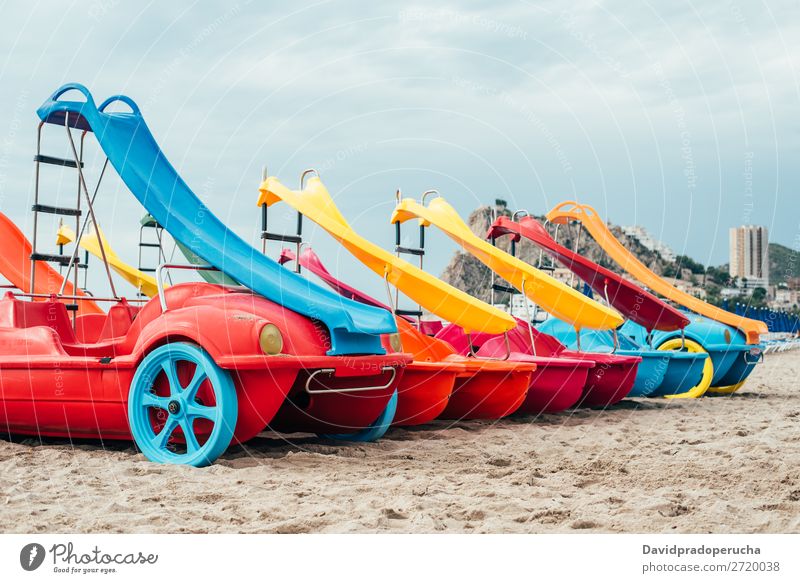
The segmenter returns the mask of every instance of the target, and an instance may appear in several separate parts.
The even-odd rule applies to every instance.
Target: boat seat
[[[105,320],[103,327],[96,341],[101,342],[125,336],[130,329],[135,318],[140,308],[129,305],[124,299],[122,302],[115,304],[110,308]]]
[[[54,341],[58,339],[64,351],[71,356],[86,357],[101,357],[114,356],[125,339],[139,310],[123,301],[111,307],[95,342],[82,342],[75,333],[71,320],[64,303],[57,301],[21,301],[8,292],[0,301],[0,327],[23,329],[48,328],[55,333]],[[37,336],[38,341],[43,340]]]
[[[0,302],[0,326],[19,328],[31,328],[39,326],[44,326],[55,330],[63,343],[76,343],[76,337],[65,304],[57,301],[22,301],[14,297],[12,293],[7,293]]]
[[[105,323],[107,316],[105,313],[90,313],[78,315],[75,320],[75,324],[74,328],[76,337],[79,342],[86,343],[96,342]]]

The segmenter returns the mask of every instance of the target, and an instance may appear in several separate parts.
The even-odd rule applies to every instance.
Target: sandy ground
[[[271,435],[230,451],[215,465],[205,470],[149,464],[128,445],[74,444],[50,439],[42,445],[29,439],[0,440],[0,532],[625,532],[800,532],[800,352],[769,356],[738,394],[695,401],[628,400],[610,410],[511,419],[498,422],[441,423],[425,429],[393,430],[379,444],[343,445],[302,438],[290,444]]]

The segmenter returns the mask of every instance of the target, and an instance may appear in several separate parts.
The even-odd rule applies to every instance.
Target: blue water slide
[[[163,154],[144,120],[136,103],[127,96],[117,95],[107,99],[98,108],[87,88],[79,84],[67,84],[58,89],[36,112],[43,122],[94,132],[103,151],[126,185],[145,208],[175,239],[211,265],[253,291],[293,311],[322,322],[330,332],[331,347],[327,354],[384,354],[379,335],[396,331],[395,317],[387,311],[348,300],[283,268],[240,238],[215,216],[193,192]],[[60,100],[61,96],[70,91],[82,93],[85,101]],[[130,108],[130,112],[105,112],[107,108],[118,101]]]

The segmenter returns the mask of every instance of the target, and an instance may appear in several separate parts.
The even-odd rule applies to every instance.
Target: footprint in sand
[[[384,508],[382,512],[385,517],[389,519],[404,520],[408,518],[407,515],[397,510],[390,508]]]
[[[577,520],[570,524],[570,528],[577,530],[581,530],[597,528],[601,526],[600,524],[594,521],[590,520]]]

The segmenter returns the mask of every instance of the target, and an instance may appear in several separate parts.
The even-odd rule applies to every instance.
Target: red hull
[[[520,367],[510,367],[505,370],[491,370],[476,365],[474,372],[458,378],[448,404],[440,417],[444,419],[498,419],[510,415],[518,410],[525,400],[530,382],[531,370]]]
[[[549,356],[534,356],[525,350],[524,343],[521,343],[512,330],[509,334],[510,347],[512,351],[505,364],[534,364],[536,368],[531,375],[526,396],[519,408],[520,412],[531,414],[547,412],[552,413],[562,411],[574,405],[580,399],[592,362],[585,359],[563,358],[549,355],[551,351],[538,351]],[[501,358],[505,356],[507,348],[503,337],[483,334],[473,336],[474,345],[479,346],[478,353],[479,357]],[[456,351],[465,354],[470,350],[467,337],[461,329],[451,325],[444,328],[437,337],[452,344]]]
[[[410,426],[423,424],[431,422],[442,414],[447,406],[455,385],[457,376],[461,367],[444,368],[440,365],[432,363],[428,366],[424,363],[412,362],[406,369],[398,389],[398,403],[393,426]]]
[[[578,405],[586,407],[608,407],[618,402],[627,396],[634,384],[640,358],[610,354],[592,354],[587,354],[596,364],[589,374],[586,385]],[[570,351],[565,351],[570,357],[580,357],[584,354]]]
[[[532,374],[530,391],[522,410],[528,413],[557,412],[573,406],[595,407],[612,405],[626,396],[633,386],[640,359],[636,357],[595,353],[585,353],[568,350],[556,339],[535,329],[529,330],[527,323],[518,319],[518,327],[509,332],[509,344],[512,351],[510,359],[523,362],[535,362],[538,370]],[[478,355],[499,357],[506,352],[505,340],[501,336],[475,335],[472,342],[479,347]],[[437,336],[452,343],[458,351],[464,352],[469,349],[465,335],[457,328],[449,325]],[[535,357],[531,341],[531,334],[535,345]]]
[[[137,366],[146,353],[168,342],[190,342],[203,347],[222,369],[230,373],[238,397],[238,416],[233,440],[247,441],[277,419],[287,431],[362,429],[370,425],[384,410],[411,356],[399,353],[382,356],[326,357],[326,332],[316,328],[313,322],[253,294],[209,284],[178,284],[165,293],[169,311],[163,313],[157,298],[138,311],[123,303],[113,306],[104,322],[93,322],[92,331],[76,336],[62,302],[26,302],[7,295],[0,302],[0,431],[27,435],[111,439],[131,439],[127,413],[128,392]],[[285,397],[303,390],[309,371],[328,368],[336,370],[332,387],[351,388],[386,384],[389,373],[384,366],[398,370],[393,382],[384,389],[359,393],[333,393],[315,396],[306,413],[280,415],[292,405]],[[285,335],[284,354],[270,357],[263,354],[258,347],[259,330],[267,321],[293,333]],[[85,343],[86,335],[99,338],[97,342]]]
[[[311,393],[305,391],[305,386],[311,371],[301,371],[298,376],[285,402],[269,425],[271,429],[283,432],[344,433],[356,432],[370,425],[380,416],[401,380],[404,371],[400,368],[397,372],[393,382],[384,388],[360,392],[341,392]],[[372,374],[367,376],[357,377],[357,382],[351,377],[340,379],[335,376],[322,379],[318,382],[315,378],[310,384],[310,390],[345,390],[354,386],[385,386],[390,379],[391,373]]]
[[[579,362],[574,364],[559,362],[566,359],[553,359],[542,357],[538,358],[534,357],[538,369],[531,376],[531,388],[525,401],[519,411],[532,414],[541,413],[556,413],[567,409],[576,405],[580,400],[587,382],[587,378],[592,368],[591,364],[584,362]]]

